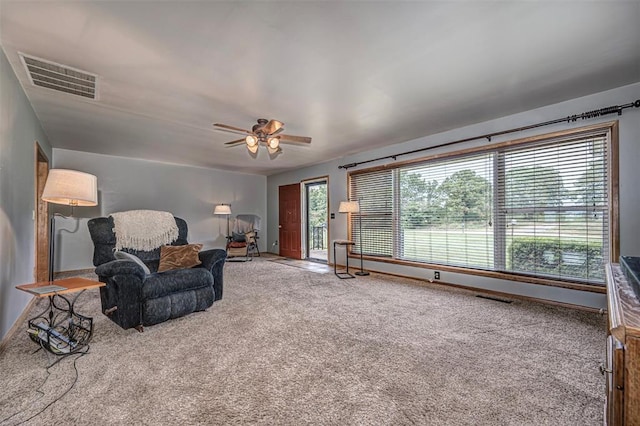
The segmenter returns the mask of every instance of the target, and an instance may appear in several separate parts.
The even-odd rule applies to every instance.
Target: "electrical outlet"
[[[435,271],[434,274],[434,278],[435,280],[439,280],[440,278],[440,273],[439,271]]]

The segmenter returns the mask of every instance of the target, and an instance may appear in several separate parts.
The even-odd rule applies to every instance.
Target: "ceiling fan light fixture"
[[[256,151],[257,149],[258,140],[256,136],[252,135],[247,135],[249,136],[246,136],[245,140],[248,147],[256,147]]]
[[[272,149],[277,150],[279,146],[280,142],[279,138],[275,137],[272,137],[268,139],[268,147]]]
[[[248,145],[247,143],[247,148],[252,154],[256,154],[258,150],[258,145],[257,143],[253,145]]]
[[[261,118],[253,126],[251,131],[241,128],[220,123],[212,124],[219,130],[243,135],[240,139],[230,141],[225,143],[226,146],[241,146],[243,141],[251,155],[255,158],[259,150],[261,145],[266,147],[270,155],[273,156],[282,152],[281,143],[291,143],[308,144],[312,141],[310,137],[300,136],[296,136],[282,133],[284,130],[284,123],[273,119],[269,120]]]
[[[271,146],[267,146],[268,153],[271,155],[273,155],[279,152],[280,150],[280,148],[272,148]]]

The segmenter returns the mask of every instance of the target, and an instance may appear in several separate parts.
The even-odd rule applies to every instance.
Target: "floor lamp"
[[[341,201],[339,208],[339,213],[357,213],[359,217],[359,240],[360,262],[360,271],[354,273],[359,276],[366,276],[371,274],[364,270],[363,263],[363,255],[362,232],[362,227],[359,201]]]
[[[71,206],[71,212],[69,216],[65,216],[56,212],[50,216],[49,257],[49,263],[48,280],[53,281],[55,254],[55,216],[66,218],[73,217],[73,211],[75,206],[96,206],[98,201],[97,192],[97,180],[96,176],[86,173],[73,170],[61,169],[51,169],[49,171],[41,199],[48,203],[58,204]]]
[[[227,233],[226,238],[230,237],[230,233],[229,218],[232,213],[230,208],[230,204],[220,204],[215,206],[213,214],[216,215],[226,215],[227,217]]]

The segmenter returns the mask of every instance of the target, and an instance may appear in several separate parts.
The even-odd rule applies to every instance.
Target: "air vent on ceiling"
[[[20,53],[21,59],[27,71],[29,78],[33,85],[47,88],[66,93],[75,95],[94,100],[97,99],[97,87],[96,89],[97,76],[93,74],[49,61]]]

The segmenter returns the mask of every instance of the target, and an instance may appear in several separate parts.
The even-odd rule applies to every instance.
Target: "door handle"
[[[282,227],[282,225],[277,226],[279,227],[280,230]]]

